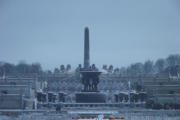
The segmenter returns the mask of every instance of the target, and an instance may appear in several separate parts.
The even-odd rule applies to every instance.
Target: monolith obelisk
[[[89,38],[89,31],[88,27],[85,27],[84,34],[84,65],[82,69],[80,69],[81,79],[81,83],[83,84],[83,88],[81,92],[77,93],[76,94],[76,102],[79,103],[105,103],[106,101],[106,95],[98,91],[99,75],[102,73],[98,71],[99,70],[95,68],[95,64],[94,67],[90,66],[90,61]]]
[[[89,47],[89,31],[88,27],[85,27],[84,34],[84,69],[88,70],[90,65],[90,60]]]

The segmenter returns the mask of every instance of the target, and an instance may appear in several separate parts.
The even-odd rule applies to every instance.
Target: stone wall
[[[46,80],[48,83],[48,89],[49,91],[58,92],[56,91],[63,92],[80,92],[82,90],[83,86],[81,83],[79,76],[78,76],[75,74],[63,74],[65,75],[49,76],[43,79]],[[98,85],[98,90],[104,92],[116,92],[121,91],[127,89],[128,83],[127,85],[127,81],[130,79],[128,78],[121,77],[117,76],[113,76],[104,74],[102,75],[100,75],[100,81]]]
[[[98,85],[98,89],[103,92],[110,93],[118,93],[122,91],[125,91],[129,89],[128,85],[128,81],[132,82],[131,83],[131,89],[134,89],[134,85],[135,83],[139,83],[146,92],[147,92],[148,98],[155,100],[159,102],[166,103],[164,102],[174,101],[174,97],[168,94],[175,94],[176,98],[175,99],[179,100],[180,90],[180,78],[172,78],[167,75],[144,75],[132,76],[116,74],[101,74],[100,77],[100,82]],[[83,87],[81,83],[80,78],[77,74],[60,74],[58,75],[52,75],[45,78],[48,82],[48,90],[56,92],[56,91],[63,92],[67,93],[68,92],[72,93],[81,91],[82,87]],[[163,96],[158,96],[160,95],[165,95]]]
[[[8,95],[1,94],[0,97],[0,109],[22,109],[23,107],[23,100],[22,95],[14,94],[6,94]]]
[[[13,76],[15,77],[11,76],[9,77],[7,77],[4,79],[1,78],[0,81],[0,85],[31,85],[29,86],[33,89],[35,89],[36,85],[36,80],[39,78],[31,77],[19,77],[15,76],[17,77]]]
[[[30,95],[30,91],[28,86],[26,85],[0,85],[0,93],[3,94],[20,94],[26,96],[24,97],[29,97]]]

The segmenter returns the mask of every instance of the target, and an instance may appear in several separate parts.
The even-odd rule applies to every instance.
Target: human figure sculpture
[[[97,86],[99,82],[99,79],[96,75],[93,80],[92,89],[93,91],[97,91]]]
[[[82,85],[83,83],[84,87],[83,91],[87,91],[85,92],[92,91],[97,91],[97,86],[99,82],[99,77],[96,75],[90,75],[86,74],[88,75],[83,75],[81,79],[82,81]]]
[[[90,62],[90,51],[89,47],[90,49],[89,44],[89,30],[86,26],[84,33],[84,67],[81,69],[80,70],[81,76],[82,74],[82,83],[84,86],[84,87],[83,91],[88,92],[97,92],[97,86],[99,82],[99,76],[101,72],[98,72],[98,70],[95,65],[94,63],[91,67]]]

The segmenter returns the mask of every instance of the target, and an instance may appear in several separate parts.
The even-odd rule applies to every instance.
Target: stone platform
[[[102,93],[98,92],[79,92],[81,93],[76,93],[76,103],[105,103],[106,101],[106,95]]]

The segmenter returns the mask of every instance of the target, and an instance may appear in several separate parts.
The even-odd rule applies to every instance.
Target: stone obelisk
[[[89,48],[90,50],[89,45],[89,31],[88,27],[85,27],[84,34],[84,69],[88,70],[90,65],[90,59]]]
[[[83,85],[82,91],[80,93],[76,93],[76,102],[79,103],[104,103],[106,102],[106,98],[105,94],[99,92],[98,90],[99,76],[102,73],[97,70],[92,69],[90,66],[90,58],[89,41],[89,31],[88,27],[85,27],[84,34],[84,66],[83,66],[84,68],[80,70],[81,78],[81,82]]]

